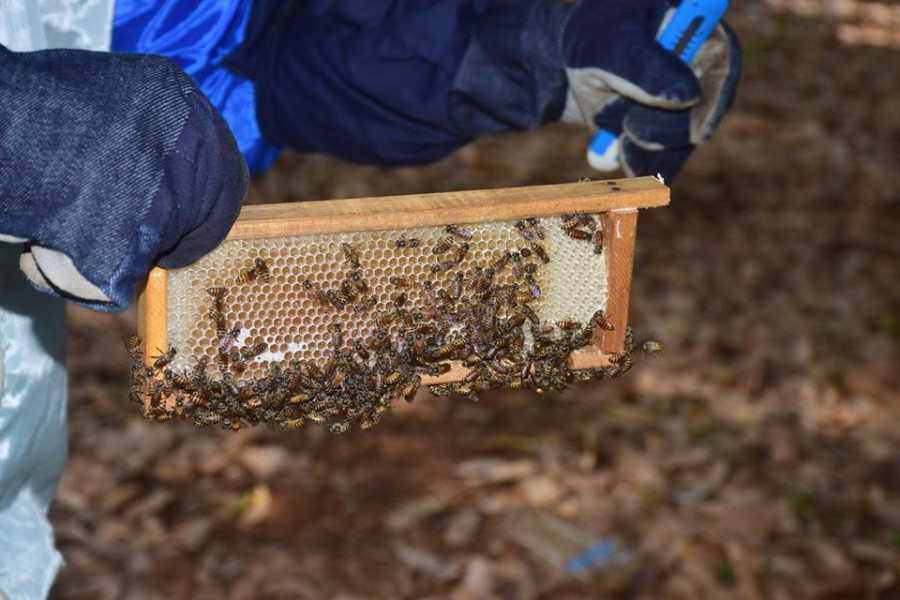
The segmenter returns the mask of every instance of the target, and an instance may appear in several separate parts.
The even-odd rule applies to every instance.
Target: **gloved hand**
[[[361,162],[388,164],[424,163],[443,157],[474,138],[512,130],[531,129],[560,118],[624,133],[623,151],[625,167],[631,174],[662,174],[670,180],[681,167],[695,144],[707,140],[732,101],[740,70],[740,53],[736,39],[724,26],[696,57],[694,67],[701,73],[699,82],[689,68],[667,53],[654,41],[666,14],[674,4],[668,0],[490,0],[307,0],[299,4],[276,0],[256,0],[244,42],[225,64],[256,83],[258,120],[267,140],[303,152],[325,152]]]
[[[721,25],[699,51],[689,67],[655,41],[675,10],[670,0],[583,0],[572,12],[563,31],[562,42],[569,91],[561,120],[584,124],[595,130],[599,127],[620,134],[622,167],[630,175],[651,175],[659,172],[668,180],[679,172],[694,146],[708,141],[732,102],[740,74],[741,60],[739,44],[733,32],[725,24]]]
[[[225,236],[237,215],[248,184],[247,168],[227,125],[189,77],[169,59],[146,55],[57,50],[15,54],[0,45],[0,240],[28,242],[20,259],[21,268],[34,286],[102,311],[119,311],[129,305],[139,281],[155,262],[167,268],[186,266],[213,249]]]

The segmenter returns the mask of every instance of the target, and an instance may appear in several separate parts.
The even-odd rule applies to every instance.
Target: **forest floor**
[[[541,398],[525,392],[488,392],[479,403],[420,394],[412,404],[397,407],[372,431],[335,436],[313,428],[288,435],[261,427],[236,434],[179,423],[146,424],[126,398],[129,362],[121,341],[136,328],[134,311],[116,317],[70,308],[70,459],[51,515],[66,564],[52,596],[59,599],[230,598],[362,599],[367,598],[539,599],[656,598],[820,599],[900,598],[900,148],[900,47],[853,44],[855,25],[870,25],[872,3],[748,0],[734,5],[730,19],[745,44],[746,70],[736,105],[713,142],[698,150],[672,191],[672,206],[641,212],[630,320],[640,335],[652,334],[667,347],[658,359],[642,359],[627,377]],[[588,134],[562,125],[483,140],[432,166],[396,169],[357,166],[321,156],[284,156],[266,177],[253,183],[250,202],[290,201],[576,181],[588,172],[582,157]],[[529,543],[528,537],[549,521],[587,541],[615,546],[611,561],[586,574],[566,572],[553,558],[554,542]],[[882,5],[900,25],[896,4]]]

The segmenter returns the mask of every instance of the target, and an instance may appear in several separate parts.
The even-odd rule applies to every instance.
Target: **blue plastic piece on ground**
[[[616,548],[614,542],[608,540],[604,540],[592,546],[582,553],[570,559],[566,564],[566,570],[573,573],[583,572],[603,565],[609,562]]]

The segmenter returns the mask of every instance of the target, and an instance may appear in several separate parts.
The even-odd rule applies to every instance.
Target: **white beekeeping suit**
[[[0,239],[0,599],[16,600],[45,598],[64,560],[55,548],[51,526],[46,515],[64,466],[66,454],[66,375],[63,362],[65,323],[64,301],[35,291],[26,281],[17,264],[21,249],[14,240]],[[13,51],[30,51],[51,48],[69,48],[109,50],[114,0],[0,0],[0,43]]]

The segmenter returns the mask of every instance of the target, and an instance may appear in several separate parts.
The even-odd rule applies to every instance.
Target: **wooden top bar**
[[[523,187],[364,198],[244,206],[227,239],[254,239],[285,236],[437,226],[453,223],[466,223],[515,220],[523,218],[586,212],[596,213],[625,208],[646,208],[668,205],[670,198],[669,188],[652,176],[617,180]]]

